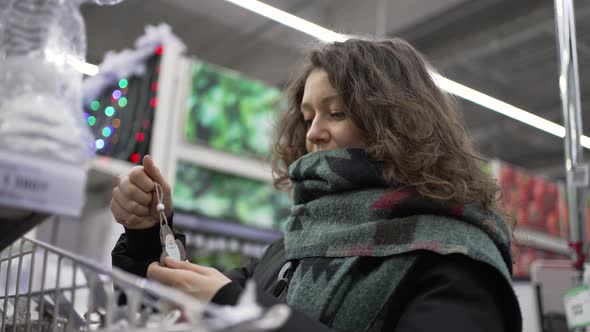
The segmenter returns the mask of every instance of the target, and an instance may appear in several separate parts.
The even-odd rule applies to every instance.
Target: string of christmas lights
[[[147,60],[148,70],[152,72],[145,75],[147,77],[131,77],[122,79],[105,91],[101,97],[85,106],[85,115],[87,123],[95,137],[95,149],[97,154],[127,160],[133,163],[138,163],[149,150],[149,143],[154,115],[157,103],[158,79],[163,46],[158,46],[155,50],[155,56]]]

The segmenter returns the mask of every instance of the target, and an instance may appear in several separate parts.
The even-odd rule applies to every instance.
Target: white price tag
[[[589,186],[590,182],[590,169],[588,164],[582,164],[584,165],[579,165],[575,168],[573,169],[572,174],[572,183],[574,187],[576,187],[585,188]]]
[[[0,205],[6,205],[28,209],[36,211],[78,217],[85,202],[86,169],[84,165],[77,166],[18,154],[6,151],[0,151]]]
[[[574,288],[567,291],[564,297],[565,310],[568,327],[570,329],[590,326],[590,290],[588,286],[584,285],[579,287]]]

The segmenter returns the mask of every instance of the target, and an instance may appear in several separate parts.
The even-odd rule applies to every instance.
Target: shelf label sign
[[[574,288],[567,291],[564,297],[564,301],[567,324],[569,329],[579,328],[583,327],[590,326],[590,288],[586,285]]]
[[[0,205],[33,210],[39,212],[78,217],[85,202],[86,165],[75,165],[37,158],[0,150]]]
[[[589,174],[590,173],[588,164],[584,164],[578,166],[572,170],[572,183],[574,187],[584,188],[588,187],[590,183]]]

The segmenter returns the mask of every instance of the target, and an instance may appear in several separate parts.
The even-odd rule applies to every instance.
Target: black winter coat
[[[418,261],[402,280],[392,295],[385,309],[386,316],[381,331],[411,332],[442,331],[455,331],[521,332],[522,324],[519,308],[515,305],[505,281],[499,272],[491,267],[460,254],[442,255],[425,251],[419,255]],[[284,302],[285,292],[277,298],[272,294],[281,288],[276,286],[279,272],[287,262],[282,239],[272,243],[260,260],[251,260],[246,266],[233,270],[226,274],[232,281],[218,291],[212,300],[213,303],[231,305],[236,303],[248,279],[253,278],[257,285],[259,302],[265,307],[269,307],[277,303]],[[142,277],[146,276],[147,266],[154,261],[158,261],[161,250],[159,242],[159,225],[145,230],[127,230],[120,238],[112,252],[112,265]],[[320,322],[315,321],[300,313],[294,311],[287,322],[279,331],[333,331]],[[184,242],[184,236],[177,233],[177,237]]]

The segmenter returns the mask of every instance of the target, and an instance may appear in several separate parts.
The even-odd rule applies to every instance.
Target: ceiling
[[[348,34],[374,34],[403,37],[425,54],[442,74],[451,79],[555,122],[562,123],[558,84],[557,57],[553,2],[549,0],[317,0],[265,0],[269,4],[336,31]],[[296,67],[302,53],[314,40],[308,36],[222,0],[127,0],[118,6],[108,7],[85,5],[83,9],[88,35],[88,62],[99,63],[106,51],[128,48],[143,31],[145,24],[168,23],[187,46],[189,55],[238,71],[271,84],[281,86]],[[503,160],[552,178],[563,178],[564,161],[563,141],[558,138],[461,99],[460,104],[469,133],[484,156]],[[590,1],[576,1],[576,24],[583,120],[590,116],[587,110],[590,87],[585,80],[590,67]],[[584,133],[590,133],[590,121],[584,121]]]

